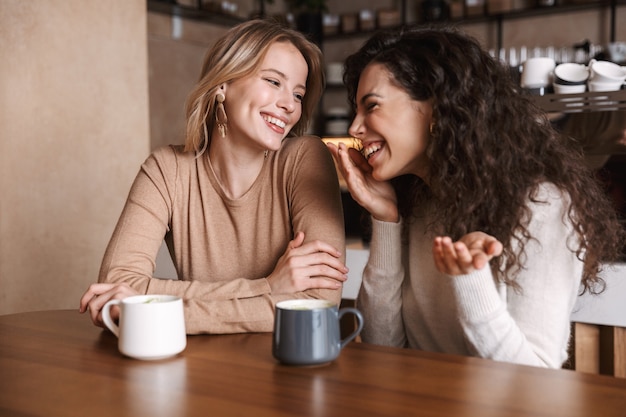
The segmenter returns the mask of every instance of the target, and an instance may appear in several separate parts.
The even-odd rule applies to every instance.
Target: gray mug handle
[[[351,313],[355,315],[357,319],[357,329],[355,330],[349,335],[345,338],[341,340],[341,344],[340,348],[342,349],[360,333],[363,327],[364,320],[362,315],[360,311],[355,308],[350,307],[346,307],[339,310],[338,315],[338,320],[340,320],[344,314]]]

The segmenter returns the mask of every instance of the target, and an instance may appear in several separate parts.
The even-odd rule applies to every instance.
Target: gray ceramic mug
[[[307,299],[286,300],[276,304],[272,351],[274,357],[284,364],[305,366],[322,364],[330,362],[337,358],[342,348],[359,334],[363,326],[363,316],[356,308],[346,308],[338,309],[337,305],[327,300]],[[347,313],[355,314],[357,321],[357,329],[345,338],[341,340],[340,331],[340,318]]]

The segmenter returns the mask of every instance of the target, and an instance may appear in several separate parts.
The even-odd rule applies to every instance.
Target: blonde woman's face
[[[280,147],[281,142],[300,119],[302,112],[303,97],[306,92],[306,84],[308,73],[308,66],[300,51],[293,44],[286,42],[276,42],[270,46],[257,72],[229,84],[225,88],[225,109],[228,116],[228,138],[242,145],[254,148],[276,150]]]
[[[431,138],[429,129],[432,118],[432,105],[426,101],[417,101],[411,98],[405,90],[397,86],[393,81],[391,74],[383,64],[373,63],[365,68],[360,77],[356,95],[357,111],[349,130],[350,134],[362,141],[363,152],[373,170],[372,175],[379,180],[387,180],[405,174],[412,174],[425,178],[428,172],[429,161],[426,155],[426,148]]]

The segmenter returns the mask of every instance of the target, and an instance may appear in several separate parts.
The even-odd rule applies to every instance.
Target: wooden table
[[[271,356],[271,334],[208,335],[189,336],[187,349],[178,357],[156,362],[144,362],[126,358],[117,353],[117,339],[110,333],[93,326],[88,317],[75,311],[46,311],[0,316],[0,416],[90,417],[97,416],[248,416],[252,417],[273,416],[482,416],[506,417],[511,416],[626,416],[626,380],[565,370],[549,370],[472,358],[352,343],[347,346],[334,363],[318,367],[292,367],[280,365]]]

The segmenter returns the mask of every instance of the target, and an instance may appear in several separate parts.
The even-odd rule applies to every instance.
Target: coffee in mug
[[[183,351],[186,346],[186,330],[184,318],[183,302],[180,297],[169,295],[139,295],[125,298],[121,300],[110,300],[103,306],[102,315],[104,323],[118,338],[118,347],[121,353],[132,358],[147,360],[156,360],[173,356]],[[115,305],[119,305],[120,311],[119,325],[114,322],[110,315],[110,308]]]
[[[284,364],[305,366],[322,364],[330,362],[337,358],[342,348],[359,334],[363,326],[363,316],[356,308],[346,308],[338,309],[337,305],[327,300],[309,299],[295,299],[280,302],[276,304],[272,351],[275,358]],[[357,320],[357,329],[345,338],[341,340],[340,329],[340,319],[346,314],[353,314]]]

